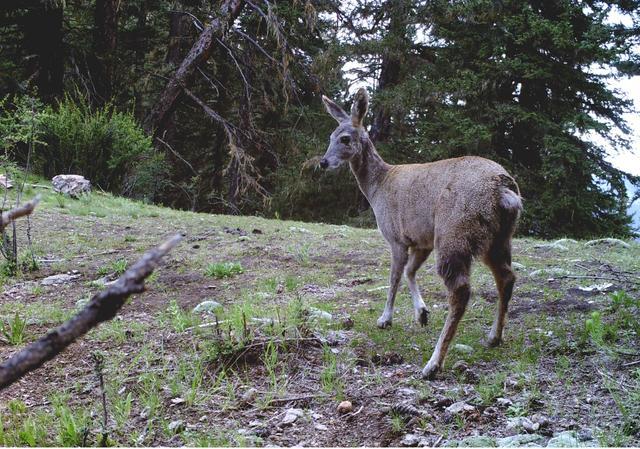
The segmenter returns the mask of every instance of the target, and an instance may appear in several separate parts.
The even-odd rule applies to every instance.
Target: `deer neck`
[[[378,153],[369,137],[365,135],[362,142],[362,151],[350,160],[350,166],[352,171],[355,176],[360,189],[370,203],[375,195],[380,185],[384,179],[390,167],[381,157]]]

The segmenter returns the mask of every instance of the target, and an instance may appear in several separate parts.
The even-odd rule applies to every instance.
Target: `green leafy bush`
[[[83,98],[76,100],[67,95],[56,109],[45,115],[42,121],[43,140],[48,144],[40,149],[38,161],[40,169],[45,176],[51,177],[61,173],[73,173],[83,175],[95,185],[103,189],[136,197],[151,200],[161,187],[157,180],[162,178],[167,169],[164,157],[153,148],[151,137],[146,135],[131,113],[117,111],[110,105],[93,110]]]

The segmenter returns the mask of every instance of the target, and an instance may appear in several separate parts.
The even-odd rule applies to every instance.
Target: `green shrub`
[[[39,167],[45,176],[51,177],[61,173],[74,173],[83,175],[95,185],[103,189],[149,200],[163,187],[158,181],[168,169],[163,156],[152,147],[152,138],[146,135],[131,113],[116,111],[113,106],[107,105],[102,108],[92,109],[83,97],[76,100],[67,95],[56,108],[42,118],[43,138],[47,145],[42,147],[38,154]]]

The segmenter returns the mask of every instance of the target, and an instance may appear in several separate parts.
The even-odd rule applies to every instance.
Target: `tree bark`
[[[144,128],[147,133],[157,135],[162,131],[168,117],[175,108],[178,99],[184,87],[189,87],[192,81],[193,75],[199,64],[203,63],[208,59],[217,37],[223,36],[239,14],[244,4],[243,0],[224,0],[220,9],[220,14],[206,27],[167,84],[156,104],[145,121]]]
[[[39,95],[46,103],[52,103],[62,95],[63,89],[64,62],[63,49],[63,7],[50,5],[48,1],[43,3],[28,6],[27,12],[22,18],[19,26],[24,36],[23,47],[28,59],[26,66],[28,75],[33,78],[34,83],[38,90]]]
[[[115,53],[117,44],[117,0],[96,0],[94,16],[94,27],[92,77],[96,95],[96,103],[100,104],[104,104],[111,98],[113,93]]]

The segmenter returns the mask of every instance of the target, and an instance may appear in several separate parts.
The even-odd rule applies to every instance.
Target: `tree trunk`
[[[23,47],[28,59],[26,66],[28,75],[32,78],[40,96],[45,102],[50,103],[61,97],[63,90],[64,61],[63,52],[63,8],[45,3],[31,6],[21,20],[20,27],[24,36]]]
[[[161,132],[169,115],[174,109],[183,87],[189,87],[192,81],[193,75],[198,65],[207,60],[217,37],[222,37],[239,14],[244,3],[242,0],[224,0],[220,9],[220,14],[206,27],[167,84],[156,104],[148,116],[144,126],[147,133],[156,135]]]
[[[93,49],[94,53],[92,63],[92,80],[95,87],[95,92],[96,96],[95,100],[97,104],[104,104],[111,99],[113,93],[114,73],[114,66],[116,46],[117,26],[117,0],[96,0],[94,16],[94,30]]]

